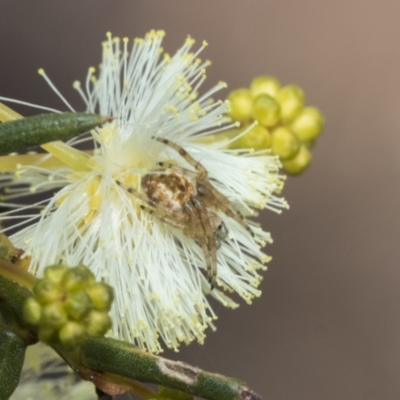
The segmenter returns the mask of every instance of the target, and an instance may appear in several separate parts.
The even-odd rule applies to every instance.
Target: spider
[[[217,251],[229,233],[217,211],[221,211],[236,221],[248,231],[250,235],[254,236],[252,231],[239,212],[235,210],[231,202],[210,183],[207,170],[201,163],[197,161],[185,150],[175,143],[163,138],[152,138],[173,149],[193,167],[195,171],[162,162],[157,163],[162,168],[146,174],[141,178],[141,186],[143,194],[117,180],[117,184],[142,201],[141,209],[146,211],[162,222],[180,230],[188,237],[196,241],[200,246],[204,254],[207,270],[207,275],[212,290],[216,283],[217,275]]]

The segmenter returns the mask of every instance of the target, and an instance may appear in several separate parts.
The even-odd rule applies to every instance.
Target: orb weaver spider
[[[254,236],[253,232],[240,213],[236,210],[229,200],[212,185],[208,178],[208,172],[205,167],[180,146],[166,139],[154,137],[154,139],[172,148],[193,167],[195,171],[189,170],[172,164],[158,163],[161,169],[145,174],[141,180],[141,187],[144,194],[132,188],[117,180],[116,183],[143,202],[141,209],[147,212],[162,222],[180,230],[188,237],[196,241],[200,246],[204,254],[208,279],[212,289],[216,285],[217,275],[217,251],[228,234],[227,228],[218,213],[219,210],[237,222],[248,231],[250,235]]]

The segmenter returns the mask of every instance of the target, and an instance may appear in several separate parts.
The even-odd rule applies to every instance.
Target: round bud
[[[266,127],[271,127],[275,125],[279,122],[280,116],[280,106],[271,96],[264,94],[265,95],[260,95],[254,99],[253,105],[253,109],[252,114],[255,120],[256,120],[262,125]]]
[[[281,116],[284,121],[291,121],[299,114],[303,107],[305,102],[305,96],[303,90],[299,87],[295,85],[288,85],[279,90],[276,96],[276,101],[280,104],[281,110]]]
[[[280,88],[280,84],[278,80],[273,77],[269,76],[261,76],[253,79],[250,85],[250,90],[253,96],[256,97],[261,94],[266,94],[272,97],[275,97]]]
[[[90,284],[95,281],[94,274],[86,267],[80,264],[80,266],[69,268],[67,272],[65,273],[61,283],[66,290],[84,290]]]
[[[93,310],[89,314],[86,320],[86,331],[89,335],[96,336],[102,336],[110,329],[112,325],[110,316],[105,312]]]
[[[271,146],[271,134],[266,128],[259,125],[255,125],[245,134],[239,138],[239,139],[232,143],[232,148],[251,148],[255,150],[260,150],[268,148]]]
[[[62,326],[68,321],[68,317],[63,304],[60,302],[54,302],[43,307],[42,310],[40,322],[40,326],[43,327],[54,329],[60,328]]]
[[[77,321],[81,320],[91,311],[92,307],[92,302],[88,294],[84,291],[76,291],[69,293],[67,299],[65,303],[65,307],[66,311],[71,318]]]
[[[281,160],[292,159],[297,153],[299,151],[300,145],[298,138],[291,132],[289,128],[285,127],[278,127],[273,131],[272,136],[272,149],[273,153],[279,156]]]
[[[253,101],[251,93],[248,89],[238,89],[233,91],[228,95],[229,105],[230,105],[229,114],[233,120],[240,121],[246,121],[251,118],[252,106],[252,101]]]
[[[109,311],[111,307],[114,297],[114,293],[112,287],[104,283],[95,283],[88,287],[86,291],[90,298],[93,305],[94,309],[102,311]]]
[[[46,267],[45,271],[44,272],[44,277],[47,281],[55,284],[59,284],[61,281],[65,273],[68,269],[68,267],[60,264],[61,265],[54,265]]]
[[[82,325],[78,323],[73,321],[69,321],[61,328],[58,334],[59,340],[63,345],[68,346],[75,346],[83,342],[85,335],[85,331]]]
[[[316,138],[321,132],[323,128],[324,124],[324,119],[321,113],[317,108],[313,107],[305,107],[300,113],[292,123],[290,126],[291,129],[301,141],[308,141]]]
[[[38,324],[39,321],[41,317],[41,313],[42,307],[33,297],[29,297],[24,304],[23,311],[23,316],[26,322],[27,322],[34,325]]]
[[[289,160],[281,162],[285,171],[289,174],[293,175],[297,175],[301,173],[310,165],[312,158],[310,151],[305,147],[307,146],[302,145],[297,155],[293,158]]]
[[[34,291],[35,298],[39,303],[44,304],[52,303],[52,302],[60,300],[63,296],[63,291],[60,285],[44,280],[38,280],[33,288],[33,293]]]

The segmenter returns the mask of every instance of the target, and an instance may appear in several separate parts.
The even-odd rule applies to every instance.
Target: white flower
[[[114,121],[86,137],[73,140],[67,144],[56,142],[43,146],[52,156],[44,157],[40,164],[22,167],[17,171],[23,182],[29,182],[31,191],[58,190],[47,202],[40,215],[25,216],[30,221],[38,219],[11,236],[15,246],[23,248],[31,257],[30,270],[40,276],[45,266],[61,262],[71,266],[83,263],[115,289],[116,299],[112,310],[113,328],[111,336],[133,342],[152,352],[161,352],[160,338],[168,347],[177,349],[180,342],[204,341],[204,331],[216,317],[205,295],[209,295],[228,307],[238,306],[223,292],[236,292],[248,303],[261,293],[257,288],[262,278],[259,274],[268,258],[260,249],[271,239],[257,224],[248,222],[255,237],[250,236],[244,227],[223,213],[218,212],[229,233],[217,252],[218,260],[217,287],[211,290],[206,274],[203,251],[196,241],[184,235],[182,231],[162,222],[140,208],[141,201],[116,183],[116,179],[139,191],[141,179],[145,174],[158,168],[157,162],[167,161],[194,171],[192,167],[170,147],[156,141],[153,137],[167,138],[183,148],[206,168],[213,186],[221,193],[245,216],[254,215],[253,208],[278,210],[287,203],[273,194],[282,188],[282,177],[278,173],[279,161],[265,151],[254,153],[248,151],[226,150],[222,141],[207,140],[217,133],[234,127],[225,116],[228,104],[209,98],[225,84],[219,84],[199,97],[198,90],[205,78],[205,70],[209,63],[196,58],[206,43],[194,54],[189,52],[194,42],[190,37],[173,57],[163,53],[161,46],[163,32],[150,31],[144,39],[135,39],[132,49],[128,54],[128,39],[111,38],[111,34],[103,45],[103,59],[97,79],[91,67],[85,85],[73,84],[84,100],[88,111],[116,117]],[[93,143],[94,152],[77,150],[83,141]],[[62,97],[44,73],[40,71],[51,86]]]

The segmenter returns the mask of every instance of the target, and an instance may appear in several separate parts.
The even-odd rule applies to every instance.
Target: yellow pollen
[[[175,116],[173,117],[179,118],[179,114],[177,108],[175,106],[167,104],[164,108],[169,111]]]
[[[164,60],[166,63],[170,63],[171,62],[171,58],[169,54],[167,53],[165,53],[164,56]]]
[[[81,86],[81,82],[79,81],[74,81],[73,84],[73,88],[75,89],[79,89]]]
[[[45,73],[45,72],[43,68],[39,68],[41,69],[38,69],[38,74],[40,75],[44,75]]]
[[[186,44],[190,46],[196,43],[195,42],[195,41],[190,35],[186,38],[185,43]]]
[[[124,174],[123,177],[118,178],[119,180],[127,186],[132,188],[136,188],[138,183],[138,175],[133,173],[126,173],[128,174]]]

